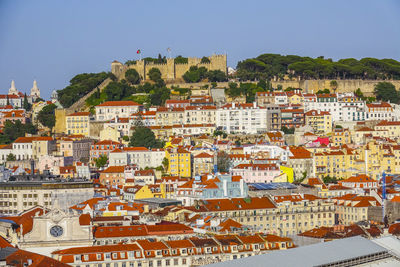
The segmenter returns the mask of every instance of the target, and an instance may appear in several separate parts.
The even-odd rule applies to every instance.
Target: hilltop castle
[[[188,58],[188,63],[178,64],[175,63],[174,58],[167,58],[167,63],[159,64],[151,62],[145,62],[144,60],[140,60],[136,61],[136,64],[129,65],[125,65],[120,62],[115,60],[111,65],[111,72],[120,80],[125,78],[125,72],[129,69],[134,69],[138,72],[140,76],[146,80],[149,79],[148,75],[148,71],[153,68],[159,69],[162,75],[162,79],[169,81],[181,80],[184,73],[188,71],[191,66],[204,67],[208,70],[220,70],[227,74],[227,55],[213,55],[208,58],[210,63],[201,63],[201,58],[191,57]]]

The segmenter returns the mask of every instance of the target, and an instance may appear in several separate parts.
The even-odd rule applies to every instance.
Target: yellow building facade
[[[191,169],[191,153],[185,149],[181,147],[177,147],[179,148],[167,149],[166,152],[166,159],[167,157],[169,163],[168,168],[168,173],[173,176],[187,177],[191,177],[192,172]]]
[[[88,136],[90,131],[89,120],[90,113],[88,112],[76,112],[66,116],[66,133],[69,134],[81,135]]]
[[[330,113],[326,111],[314,110],[309,110],[305,115],[305,124],[310,126],[314,129],[315,133],[326,134],[332,132],[332,117]]]

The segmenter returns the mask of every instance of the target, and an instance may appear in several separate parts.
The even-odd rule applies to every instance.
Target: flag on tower
[[[140,54],[141,52],[141,50],[139,48],[137,51],[137,54]]]

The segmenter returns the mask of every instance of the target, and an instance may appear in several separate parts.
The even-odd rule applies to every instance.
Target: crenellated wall
[[[140,74],[142,78],[149,80],[148,73],[151,68],[156,68],[160,70],[163,79],[167,81],[182,80],[182,76],[189,70],[191,66],[204,67],[209,70],[220,70],[227,74],[227,55],[213,55],[209,57],[210,63],[201,63],[201,58],[192,57],[188,58],[188,63],[184,64],[175,64],[174,59],[170,58],[167,59],[167,63],[159,64],[151,62],[146,63],[144,60],[139,60],[134,64],[128,66],[121,63],[117,61],[112,62],[111,67],[111,72],[120,80],[125,78],[125,72],[129,69],[134,69]]]
[[[356,80],[336,80],[338,85],[336,92],[355,92],[358,88],[367,96],[372,96],[374,89],[375,85],[380,82],[389,82],[394,84],[396,88],[400,88],[400,80],[362,80],[358,79]],[[282,88],[285,89],[289,87],[300,88],[304,90],[304,92],[317,92],[318,90],[322,90],[326,88],[332,90],[330,83],[332,80],[327,79],[325,80],[296,80],[288,81],[290,80],[280,81],[271,81],[273,87],[277,88],[278,85],[282,85]]]

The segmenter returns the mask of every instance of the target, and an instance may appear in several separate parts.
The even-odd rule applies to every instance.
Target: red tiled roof
[[[125,170],[125,166],[109,166],[109,167],[101,172],[102,173],[123,173]]]
[[[193,157],[195,158],[213,158],[214,156],[204,152],[203,152],[199,154],[195,156]]]
[[[98,105],[97,106],[97,107],[110,106],[139,106],[141,105],[133,101],[108,101]]]
[[[19,266],[40,267],[48,266],[55,267],[67,267],[71,265],[69,265],[61,262],[49,257],[35,253],[23,250],[17,250],[17,251],[6,257],[6,263],[10,266]],[[28,261],[31,261],[32,263],[28,265]]]
[[[90,112],[75,112],[73,113],[69,115],[66,116],[89,116],[90,114]]]

